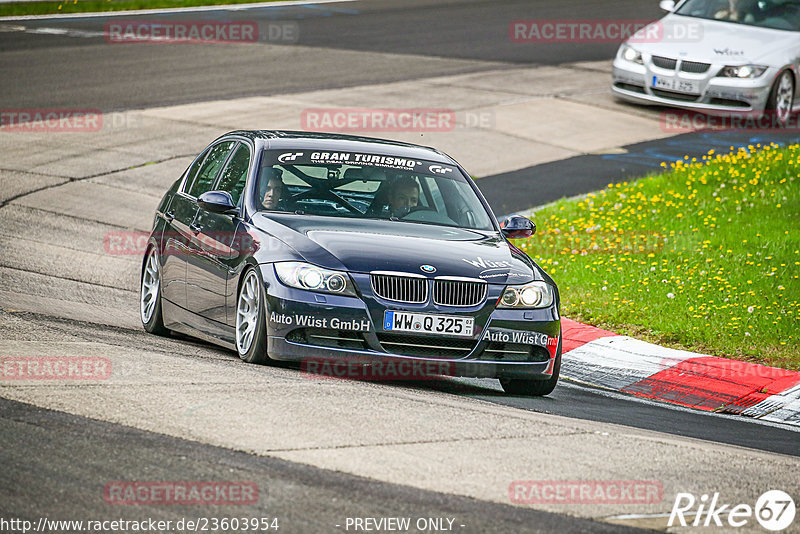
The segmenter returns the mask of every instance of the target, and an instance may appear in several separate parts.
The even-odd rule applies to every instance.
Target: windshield
[[[266,150],[262,155],[257,186],[257,203],[259,210],[342,217],[383,219],[449,226],[490,231],[495,229],[489,214],[458,167],[440,163],[388,156],[346,152],[290,152]]]
[[[753,26],[783,30],[800,31],[800,1],[796,0],[687,0],[674,12],[680,15],[735,23]]]

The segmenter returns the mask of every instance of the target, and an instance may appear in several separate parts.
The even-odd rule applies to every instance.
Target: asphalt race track
[[[557,44],[543,48],[516,45],[507,39],[509,22],[518,19],[583,17],[588,18],[629,18],[634,7],[640,19],[655,19],[661,12],[654,1],[650,6],[639,0],[584,2],[573,0],[559,2],[514,0],[504,3],[500,10],[493,1],[372,0],[366,2],[301,6],[203,15],[199,18],[222,18],[226,20],[256,20],[262,27],[277,20],[298,22],[300,30],[300,44],[314,48],[314,54],[297,53],[295,47],[288,45],[267,55],[251,47],[180,46],[154,51],[152,47],[106,47],[102,34],[106,19],[25,21],[29,30],[53,27],[97,33],[93,36],[62,36],[51,33],[0,32],[0,51],[16,53],[3,61],[4,107],[69,106],[98,108],[109,110],[347,86],[415,78],[439,74],[473,72],[500,66],[554,64],[610,58],[616,50],[616,44],[586,46]],[[355,63],[348,51],[371,52],[377,57],[365,64],[363,56]],[[157,16],[161,18],[180,20],[184,15]],[[149,20],[155,16],[141,15],[134,20]],[[391,54],[389,60],[378,53]]]
[[[550,397],[533,399],[506,397],[495,380],[452,379],[419,383],[373,383],[308,380],[294,368],[246,366],[234,354],[192,339],[150,337],[137,324],[138,258],[101,257],[98,242],[106,231],[146,228],[159,193],[185,166],[187,157],[213,138],[219,128],[187,122],[180,131],[190,142],[156,139],[151,159],[147,139],[132,131],[119,146],[75,146],[70,138],[31,137],[30,146],[0,152],[0,242],[6,251],[0,259],[0,332],[5,354],[104,355],[122,374],[104,385],[0,385],[0,518],[88,518],[279,517],[284,532],[343,532],[346,517],[449,517],[459,532],[622,532],[653,528],[661,531],[672,501],[640,507],[511,504],[507,487],[512,480],[662,480],[667,500],[679,492],[732,492],[727,501],[754,499],[768,489],[796,490],[800,434],[791,428],[660,405],[563,381]],[[105,17],[0,22],[0,91],[2,108],[92,108],[109,112],[405,82],[425,78],[609,60],[616,44],[529,46],[512,43],[507,37],[509,21],[520,19],[653,19],[661,15],[656,1],[374,0],[202,13],[195,18],[298,24],[299,43],[213,46],[108,45],[102,35]],[[535,188],[537,205],[590,191],[609,183],[657,171],[661,161],[757,142],[798,142],[800,134],[692,133],[626,144],[622,151],[585,154],[480,178],[477,182],[498,215],[532,208],[514,192]],[[105,483],[129,481],[251,480],[259,482],[260,500],[250,507],[110,506],[102,498]],[[26,158],[49,169],[26,173],[17,162]]]
[[[633,532],[637,530],[544,512],[376,482],[354,476],[270,458],[261,457],[34,407],[12,401],[0,400],[0,436],[4,469],[3,516],[13,515],[36,522],[41,513],[41,496],[49,494],[69,495],[68,499],[53,501],[48,508],[53,517],[73,518],[92,517],[98,514],[96,495],[104,490],[101,480],[122,479],[139,476],[145,466],[152,466],[151,475],[162,480],[242,479],[270,481],[260,491],[268,495],[249,514],[259,517],[279,517],[293,532],[321,532],[339,523],[346,517],[416,516],[453,517],[470,526],[470,531],[491,533],[518,532],[552,532],[556,530],[595,532]],[[175,506],[148,510],[149,517],[164,520],[196,515],[196,508]],[[203,511],[208,516],[224,517],[233,507],[218,506]],[[134,520],[142,516],[137,509],[120,515]],[[76,464],[75,458],[94,460]],[[306,514],[305,507],[313,507],[314,514]],[[44,445],[31,449],[32,442]],[[18,490],[9,491],[11,484]]]

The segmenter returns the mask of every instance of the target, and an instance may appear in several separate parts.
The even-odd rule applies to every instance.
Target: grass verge
[[[0,4],[0,16],[16,16],[100,12],[187,7],[251,3],[265,1],[279,1],[277,0],[66,0],[62,1],[49,1],[27,2]]]
[[[538,261],[558,282],[562,297],[562,315],[668,346],[791,369],[800,368],[800,145],[740,148],[722,156],[711,151],[699,161],[686,159],[672,164],[667,173],[615,185],[581,199],[560,201],[534,213],[539,233],[520,247]]]

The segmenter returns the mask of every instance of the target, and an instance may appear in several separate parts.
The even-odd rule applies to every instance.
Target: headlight
[[[633,48],[627,45],[623,45],[620,50],[620,56],[627,61],[636,63],[643,64],[641,53]]]
[[[349,276],[343,272],[323,269],[307,263],[299,262],[281,262],[274,264],[276,273],[281,282],[288,286],[311,291],[352,296],[356,296],[355,290]]]
[[[506,288],[501,297],[498,308],[545,308],[551,306],[554,301],[554,292],[553,287],[544,282],[534,282],[519,286],[510,286]]]
[[[718,75],[719,77],[740,78],[756,78],[762,75],[767,70],[768,66],[756,65],[744,65],[740,66],[725,66]]]

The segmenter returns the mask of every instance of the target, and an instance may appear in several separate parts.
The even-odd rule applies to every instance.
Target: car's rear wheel
[[[263,284],[256,270],[251,268],[245,274],[239,290],[236,312],[236,348],[241,359],[247,363],[263,364],[269,361],[266,349],[266,330],[265,326],[266,308],[266,300],[264,295]]]
[[[146,254],[141,280],[140,293],[140,317],[144,328],[147,332],[158,335],[165,335],[169,334],[169,330],[164,327],[161,302],[160,281],[160,268],[157,247],[151,247]]]
[[[790,70],[784,70],[778,77],[774,83],[768,99],[766,111],[771,120],[775,120],[777,124],[783,127],[787,127],[792,111],[792,105],[794,100],[795,88],[794,78]]]
[[[501,378],[500,383],[506,393],[511,395],[526,396],[544,396],[550,394],[555,388],[559,379],[561,360],[561,342],[559,338],[559,344],[556,354],[552,376],[547,380],[513,379]]]

